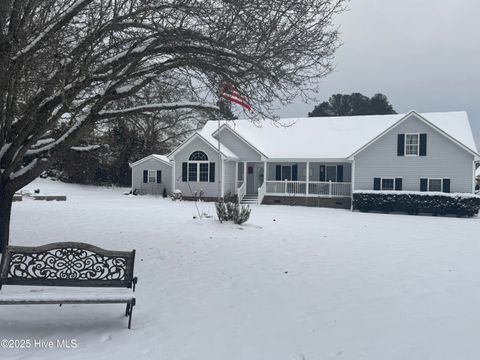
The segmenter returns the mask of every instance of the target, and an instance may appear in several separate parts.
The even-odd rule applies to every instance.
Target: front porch
[[[351,181],[352,163],[333,163],[311,162],[305,162],[238,162],[237,167],[237,180],[236,193],[239,203],[247,195],[258,195],[257,203],[268,203],[272,203],[274,197],[277,204],[282,197],[295,198],[350,198],[352,193],[352,185]],[[303,203],[321,204],[319,201],[299,201]]]

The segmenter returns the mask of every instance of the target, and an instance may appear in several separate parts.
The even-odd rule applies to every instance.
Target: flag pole
[[[218,184],[218,193],[217,200],[220,201],[221,199],[221,190],[222,186],[221,184],[223,181],[221,174],[223,174],[223,171],[222,172],[220,168],[221,166],[223,170],[223,164],[221,160],[220,145],[220,116],[218,116],[218,129],[217,133],[218,147],[218,164],[219,162],[218,170],[217,170],[219,175],[218,178],[219,179]]]

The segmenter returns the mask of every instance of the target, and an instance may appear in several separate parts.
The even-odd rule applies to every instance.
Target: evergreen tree
[[[392,114],[397,114],[388,100],[387,96],[379,93],[370,98],[360,93],[354,93],[350,94],[333,94],[328,101],[323,102],[316,106],[313,111],[308,114],[309,117],[319,117],[342,116],[369,115]]]

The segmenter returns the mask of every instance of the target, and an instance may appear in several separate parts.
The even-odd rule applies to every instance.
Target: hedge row
[[[424,213],[438,215],[453,215],[471,217],[476,216],[480,208],[480,197],[469,194],[453,194],[431,193],[405,192],[363,192],[359,191],[353,193],[353,209],[366,212],[373,211],[388,213],[393,212],[399,212],[411,214],[415,214]]]

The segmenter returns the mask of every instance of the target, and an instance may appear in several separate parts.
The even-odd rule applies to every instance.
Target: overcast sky
[[[341,38],[344,44],[338,51],[335,58],[336,70],[325,79],[321,85],[319,95],[325,101],[331,94],[359,92],[369,96],[379,92],[387,95],[395,110],[400,113],[416,110],[420,112],[467,110],[478,147],[480,140],[480,0],[382,0],[352,0],[348,5],[349,11],[337,17],[336,21],[341,27]],[[279,111],[281,117],[305,117],[313,108],[313,104],[305,104],[299,101]]]

